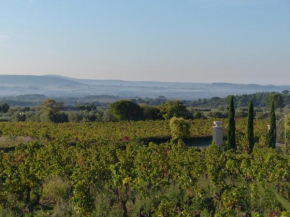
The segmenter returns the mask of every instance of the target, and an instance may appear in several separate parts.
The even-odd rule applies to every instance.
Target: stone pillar
[[[213,128],[213,141],[215,144],[220,146],[220,149],[223,144],[223,128],[221,126],[222,122],[220,121],[216,121],[214,122],[215,126]]]

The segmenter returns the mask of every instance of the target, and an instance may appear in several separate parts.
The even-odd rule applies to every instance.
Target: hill
[[[164,96],[169,99],[175,99],[192,100],[215,97],[225,97],[231,94],[250,94],[258,92],[280,92],[284,90],[290,89],[290,86],[261,85],[255,84],[243,84],[221,83],[192,83],[170,82],[135,81],[109,80],[78,79],[54,75],[37,76],[25,75],[0,75],[0,96],[14,96],[26,94],[42,94],[49,97],[83,97],[89,95],[110,95],[125,98],[131,98],[146,97],[155,98],[159,96]]]

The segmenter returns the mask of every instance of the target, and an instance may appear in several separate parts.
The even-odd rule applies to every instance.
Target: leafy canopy
[[[110,104],[110,111],[113,116],[118,120],[123,121],[125,120],[126,121],[141,120],[143,117],[143,109],[137,104],[131,101],[127,100],[121,100]]]
[[[167,120],[171,119],[173,117],[179,117],[186,118],[188,114],[188,112],[186,108],[183,104],[182,102],[178,101],[167,101],[166,103],[160,106],[159,105],[160,112],[163,118]]]

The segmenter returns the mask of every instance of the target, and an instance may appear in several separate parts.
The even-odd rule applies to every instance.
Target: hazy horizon
[[[0,4],[0,19],[5,22],[0,22],[0,74],[17,75],[59,75],[84,79],[139,81],[213,83],[221,82],[243,84],[257,84],[290,85],[290,15],[289,11],[290,2],[285,0],[196,0],[164,0],[132,1],[102,0],[98,1],[56,0],[47,1],[43,0],[2,0]]]

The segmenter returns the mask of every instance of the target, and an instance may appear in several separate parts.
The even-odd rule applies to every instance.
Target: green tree
[[[283,108],[284,106],[284,101],[283,96],[279,93],[273,93],[269,96],[268,101],[268,105],[271,109],[272,103],[273,101],[274,103],[275,108]]]
[[[56,102],[55,100],[51,99],[46,99],[48,100],[44,100],[41,104],[39,108],[43,113],[50,114],[55,114],[62,110],[63,108],[63,103],[61,102]]]
[[[236,129],[235,124],[235,116],[234,99],[232,95],[230,98],[229,114],[228,117],[228,129],[227,142],[228,140],[227,148],[230,149],[236,149],[236,142],[235,133]]]
[[[82,111],[93,111],[97,109],[98,108],[94,105],[96,104],[81,104],[83,105],[78,105],[75,107]]]
[[[2,103],[0,106],[0,112],[7,113],[10,107],[7,103]]]
[[[254,109],[252,99],[249,104],[248,115],[247,132],[247,137],[249,148],[249,152],[250,154],[253,150],[254,144]]]
[[[270,114],[270,126],[268,138],[269,140],[269,147],[276,148],[276,122],[275,107],[274,100],[272,103]]]
[[[180,117],[185,118],[187,117],[189,112],[188,111],[185,106],[184,106],[182,102],[178,101],[167,101],[166,103],[160,106],[159,105],[160,113],[164,119],[168,120],[172,118],[173,117]]]
[[[161,115],[160,117],[160,112],[159,108],[158,108],[154,106],[145,106],[143,107],[144,115],[144,119],[147,120],[155,120],[162,119]]]
[[[170,126],[172,138],[174,140],[184,139],[189,137],[190,135],[190,123],[186,120],[182,118],[178,118],[174,117],[170,119]]]
[[[40,118],[42,122],[52,122],[59,123],[68,122],[68,115],[64,113],[60,112],[63,108],[63,103],[61,102],[56,102],[56,101],[52,99],[48,99],[43,101],[38,109],[42,112],[42,114]]]
[[[123,121],[141,120],[143,117],[143,109],[137,104],[131,101],[127,100],[121,100],[110,104],[110,111],[113,116],[118,120]]]

